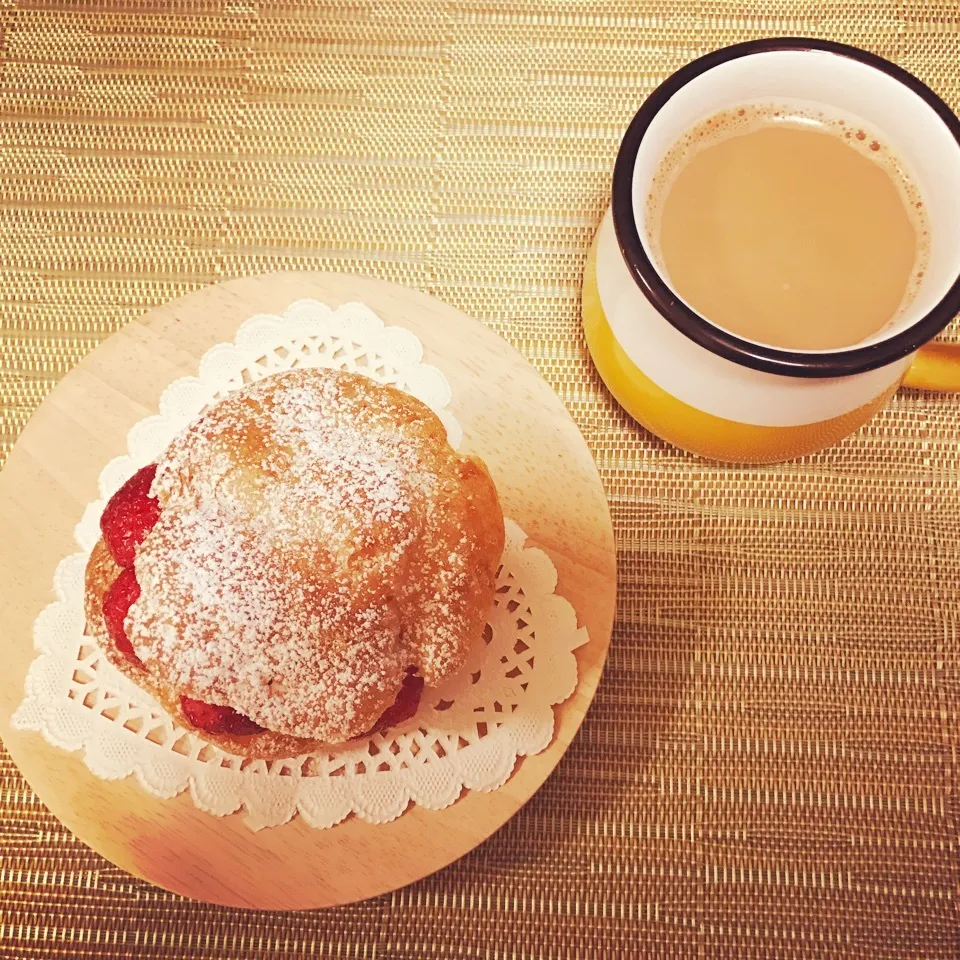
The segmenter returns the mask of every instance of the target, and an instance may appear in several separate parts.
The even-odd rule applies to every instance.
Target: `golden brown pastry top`
[[[147,671],[180,693],[208,703],[229,706],[274,732],[336,743],[367,732],[397,695],[407,666],[416,666],[428,684],[436,684],[461,666],[471,643],[478,640],[493,596],[494,580],[503,545],[503,520],[495,489],[481,461],[454,453],[438,418],[418,399],[358,375],[312,369],[276,374],[229,395],[175,439],[160,460],[151,493],[160,500],[160,519],[138,549],[135,566],[142,593],[127,617],[128,636]]]

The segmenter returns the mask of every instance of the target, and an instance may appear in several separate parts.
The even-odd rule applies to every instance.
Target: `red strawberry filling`
[[[212,705],[181,695],[180,705],[189,722],[195,727],[206,732],[239,736],[251,735],[264,732],[264,728],[228,706]]]
[[[136,549],[159,518],[160,510],[158,499],[149,495],[157,468],[155,464],[150,464],[137,472],[115,493],[108,503],[101,517],[100,526],[105,544],[118,565],[129,568],[133,565]]]
[[[149,494],[157,469],[154,463],[139,470],[114,494],[103,512],[100,523],[104,542],[117,564],[124,568],[104,595],[103,613],[106,629],[117,650],[133,663],[142,666],[127,635],[125,623],[129,609],[141,594],[133,566],[137,548],[160,517],[159,501]],[[184,715],[193,726],[208,733],[247,736],[264,732],[265,728],[230,707],[210,704],[181,695],[180,704]],[[418,709],[425,681],[410,666],[394,703],[386,709],[369,733],[382,732],[413,717]]]
[[[411,718],[417,713],[424,685],[424,679],[417,674],[415,667],[408,667],[402,686],[393,704],[386,709],[368,734],[383,732]]]
[[[180,704],[185,716],[194,727],[209,733],[246,736],[264,732],[264,728],[252,720],[227,706],[212,705],[181,695]],[[401,689],[392,705],[386,709],[368,735],[386,730],[414,716],[418,708],[424,684],[423,678],[417,675],[414,668],[410,667],[406,675]]]
[[[117,649],[129,660],[139,666],[143,666],[135,653],[126,631],[125,622],[128,611],[140,596],[140,588],[132,567],[123,570],[104,595],[103,604],[103,614],[106,630]]]

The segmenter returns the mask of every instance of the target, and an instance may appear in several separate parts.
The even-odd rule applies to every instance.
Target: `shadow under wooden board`
[[[615,553],[607,503],[591,454],[561,401],[520,354],[488,328],[430,296],[386,282],[339,274],[285,273],[239,280],[208,287],[154,310],[111,337],[65,377],[29,422],[0,476],[0,615],[5,667],[0,682],[0,735],[23,774],[41,799],[70,830],[100,854],[131,873],[179,894],[220,904],[267,909],[302,909],[352,902],[399,888],[448,865],[491,835],[535,793],[563,755],[593,698],[608,648],[615,604]],[[313,829],[298,817],[279,827],[251,832],[240,813],[218,819],[198,809],[186,792],[165,801],[145,792],[133,777],[109,783],[90,774],[80,755],[51,747],[39,734],[11,729],[10,718],[22,698],[24,677],[34,654],[31,637],[34,618],[52,599],[52,577],[58,561],[77,549],[72,533],[87,503],[98,498],[97,478],[106,462],[126,451],[127,433],[134,423],[155,412],[162,390],[176,378],[195,375],[200,357],[214,344],[232,341],[239,324],[257,313],[280,313],[300,298],[313,298],[335,307],[350,301],[364,302],[388,324],[409,328],[424,343],[425,361],[441,368],[452,386],[451,409],[465,430],[462,449],[484,458],[497,484],[505,511],[554,562],[559,576],[557,592],[569,600],[590,637],[577,651],[580,678],[575,693],[556,709],[555,739],[543,753],[522,759],[503,788],[489,793],[465,791],[452,806],[436,812],[413,806],[389,824],[370,824],[354,816],[330,829]]]

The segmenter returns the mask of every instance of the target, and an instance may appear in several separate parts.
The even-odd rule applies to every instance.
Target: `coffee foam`
[[[724,140],[776,124],[814,130],[839,137],[852,148],[882,167],[894,183],[916,232],[917,252],[910,278],[900,305],[883,330],[892,325],[908,308],[919,290],[929,260],[930,240],[930,224],[922,194],[905,170],[902,161],[881,136],[857,119],[811,105],[766,102],[745,104],[723,110],[696,124],[668,149],[656,168],[645,203],[644,222],[658,270],[670,281],[659,247],[660,223],[666,199],[680,171],[699,152]]]

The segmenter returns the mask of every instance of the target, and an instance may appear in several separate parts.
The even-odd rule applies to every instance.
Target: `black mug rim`
[[[946,293],[930,311],[905,330],[878,343],[836,351],[804,352],[787,350],[746,340],[714,325],[681,301],[665,282],[643,248],[633,209],[633,177],[636,158],[643,138],[655,117],[677,91],[705,72],[728,61],[755,54],[778,51],[822,51],[852,59],[880,71],[901,83],[927,103],[945,124],[960,148],[960,120],[937,94],[906,70],[879,56],[845,44],[802,37],[759,39],[725,47],[691,61],[658,86],[638,110],[622,139],[615,164],[612,185],[612,215],[619,248],[632,277],[648,300],[669,323],[691,340],[715,354],[740,365],[768,373],[803,378],[827,378],[848,376],[880,368],[909,356],[943,330],[960,310],[960,272]]]

